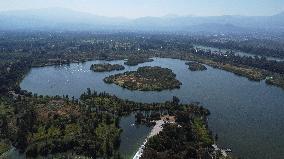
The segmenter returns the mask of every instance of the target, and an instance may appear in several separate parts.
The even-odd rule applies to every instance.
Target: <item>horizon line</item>
[[[191,14],[185,15],[181,15],[170,13],[160,16],[148,15],[136,17],[115,16],[110,16],[102,15],[85,11],[77,10],[72,8],[56,7],[44,7],[42,8],[36,8],[18,9],[14,9],[0,10],[0,14],[4,13],[13,12],[19,12],[37,10],[47,10],[58,9],[71,11],[96,16],[110,18],[122,18],[132,20],[143,18],[156,18],[175,17],[215,17],[230,16],[234,16],[253,17],[268,17],[275,16],[280,14],[284,14],[284,11],[279,12],[271,15],[244,15],[232,14],[214,15],[197,15]]]

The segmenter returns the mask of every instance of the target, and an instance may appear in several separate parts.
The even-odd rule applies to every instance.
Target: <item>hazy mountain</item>
[[[94,15],[89,13],[79,12],[67,9],[57,8],[49,8],[45,9],[28,10],[16,11],[9,11],[0,13],[0,29],[63,29],[61,30],[69,29],[67,30],[80,29],[84,30],[87,29],[97,29],[102,28],[107,26],[109,27],[113,27],[120,24],[125,23],[127,19],[123,18],[112,18]]]
[[[37,29],[44,30],[48,29],[65,30],[101,30],[99,29],[108,30],[130,30],[153,31],[177,31],[200,32],[200,31],[207,32],[242,32],[255,30],[278,31],[284,32],[284,12],[273,16],[213,16],[209,17],[187,16],[182,16],[170,15],[162,17],[148,17],[138,18],[133,20],[119,17],[113,18],[93,15],[88,13],[73,11],[73,10],[58,8],[50,8],[48,9],[27,10],[17,11],[8,11],[0,13],[0,29],[3,30],[28,29]]]

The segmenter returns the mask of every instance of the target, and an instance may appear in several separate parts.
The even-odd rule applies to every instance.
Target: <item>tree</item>
[[[180,99],[178,97],[174,96],[173,95],[172,103],[176,105],[179,105]]]

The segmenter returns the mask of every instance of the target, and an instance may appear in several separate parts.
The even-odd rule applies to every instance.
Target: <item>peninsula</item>
[[[189,70],[194,71],[203,71],[207,70],[206,66],[203,65],[197,62],[186,62],[186,65],[190,66],[189,67],[188,66]]]

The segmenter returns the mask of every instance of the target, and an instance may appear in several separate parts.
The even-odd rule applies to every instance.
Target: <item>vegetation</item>
[[[284,89],[284,75],[279,75],[275,74],[277,75],[274,74],[274,75],[267,77],[266,78],[266,83],[271,85],[275,85],[280,87]]]
[[[188,65],[190,70],[193,71],[202,71],[207,70],[206,66],[203,65],[199,63],[195,62],[186,62],[186,65]]]
[[[0,155],[8,151],[11,147],[10,142],[9,144],[9,139],[7,134],[12,130],[9,130],[5,129],[9,123],[9,118],[12,118],[13,111],[12,107],[9,106],[1,96],[0,98]]]
[[[108,94],[88,91],[81,96],[80,101],[67,96],[61,97],[41,96],[20,90],[19,83],[32,67],[67,64],[74,62],[82,62],[93,59],[113,60],[118,59],[128,59],[126,64],[131,66],[148,61],[152,61],[151,57],[160,57],[173,58],[193,61],[238,74],[252,80],[266,80],[266,83],[284,88],[284,62],[271,60],[261,57],[244,57],[236,56],[227,52],[217,54],[211,51],[201,50],[196,50],[191,44],[197,41],[188,35],[118,33],[110,34],[99,34],[83,32],[1,32],[0,47],[0,154],[6,152],[11,146],[15,147],[28,157],[33,158],[37,156],[46,156],[50,154],[67,153],[73,155],[106,158],[120,158],[118,150],[121,130],[118,123],[121,116],[134,112],[138,112],[145,116],[150,116],[150,119],[158,119],[163,113],[176,116],[176,124],[166,124],[163,131],[158,135],[150,139],[145,149],[144,158],[202,158],[212,154],[212,149],[210,145],[212,141],[212,135],[208,130],[206,117],[209,112],[204,108],[193,105],[181,105],[177,99],[170,102],[146,104],[123,100]],[[157,67],[144,67],[134,71],[108,77],[104,80],[109,83],[115,83],[129,89],[142,90],[159,90],[179,88],[180,84],[171,70]],[[277,57],[282,57],[283,51],[283,45],[268,42],[262,43],[252,38],[247,46],[242,41],[242,45],[236,40],[224,43],[226,48],[237,49],[264,55],[271,53]],[[215,47],[221,47],[222,43],[218,42]],[[148,114],[155,110],[155,114]]]
[[[116,70],[117,71],[126,69],[125,68],[125,67],[121,65],[117,64],[111,65],[113,64],[92,64],[90,69],[96,72],[108,72]]]
[[[175,116],[177,122],[173,123],[167,123],[163,126],[163,130],[157,135],[150,138],[147,143],[143,152],[142,159],[151,159],[174,158],[178,159],[189,158],[210,158],[213,154],[214,149],[213,149],[212,145],[214,142],[210,131],[208,131],[206,119],[206,113],[200,113],[204,111],[192,111],[191,107],[184,106],[182,109],[177,109],[173,110],[170,114]]]
[[[199,62],[207,64],[213,67],[222,69],[227,71],[232,72],[238,75],[246,77],[251,80],[258,81],[262,80],[266,80],[266,83],[270,84],[284,88],[284,74],[283,76],[284,70],[284,62],[280,62],[268,60],[266,58],[252,57],[242,57],[233,55],[223,54],[215,54],[211,52],[212,51],[207,52],[203,50],[197,50],[197,52],[196,53],[191,55],[191,59],[193,59]]]
[[[256,81],[265,80],[269,84],[283,88],[284,88],[283,81],[284,81],[283,68],[284,61],[267,60],[266,58],[262,57],[263,58],[255,57],[246,57],[236,56],[231,54],[225,53],[220,53],[216,54],[216,53],[209,50],[202,49],[198,50],[192,48],[189,52],[185,53],[186,52],[175,52],[174,55],[169,53],[161,54],[160,57],[172,58],[176,58],[184,60],[189,60],[204,64],[220,69],[234,73],[237,75],[246,77],[250,80]]]
[[[153,60],[154,59],[149,59],[144,57],[132,56],[130,56],[124,64],[130,66],[135,66],[142,63],[148,62],[152,62]]]
[[[78,102],[78,100],[69,100],[67,96],[63,97],[46,97],[34,95],[35,96],[17,94],[17,98],[9,102],[2,113],[4,113],[10,118],[3,118],[3,123],[1,135],[1,140],[9,139],[11,144],[19,150],[25,153],[27,157],[46,156],[46,155],[67,152],[77,155],[81,155],[91,157],[102,157],[107,158],[113,156],[119,156],[118,151],[120,140],[119,138],[121,130],[117,124],[118,116],[107,111],[91,111],[84,101]]]
[[[269,56],[273,51],[272,49],[276,50],[275,57],[283,53],[283,41],[278,41],[264,40],[262,36],[255,38],[249,37],[253,35],[239,35],[229,36],[224,40],[223,36],[219,37],[211,36],[206,37],[202,36],[198,36],[157,34],[120,33],[114,34],[96,34],[85,32],[64,32],[60,33],[50,32],[11,32],[1,32],[0,47],[0,80],[0,88],[1,92],[6,92],[14,88],[17,84],[29,70],[33,66],[42,66],[66,64],[74,62],[82,62],[93,59],[113,60],[116,59],[129,59],[125,64],[135,65],[141,61],[152,61],[151,57],[166,57],[194,61],[212,66],[241,75],[253,80],[263,80],[267,77],[272,77],[277,80],[268,81],[268,83],[284,88],[283,83],[278,81],[284,81],[283,72],[283,62],[270,60],[259,57],[244,57],[236,56],[230,52],[217,53],[209,50],[196,50],[192,44],[196,43],[213,46],[218,48],[222,48],[223,42],[227,49],[235,50],[233,49],[243,50],[234,47],[240,47],[239,43],[243,43],[241,47],[248,48],[254,47],[256,51],[252,51],[259,55],[265,55]],[[244,46],[244,44],[249,43],[249,46]],[[242,42],[244,38],[249,40]]]
[[[11,146],[10,148],[10,145],[3,142],[0,142],[0,157],[1,155],[2,154],[10,150]]]
[[[179,99],[174,96],[173,101],[164,103],[138,103],[117,98],[116,96],[105,93],[98,93],[89,89],[88,88],[87,92],[82,94],[79,100],[65,96],[61,97],[57,96],[54,97],[33,95],[21,90],[19,95],[14,92],[10,92],[10,97],[5,97],[1,98],[0,110],[1,120],[1,152],[7,151],[12,145],[22,152],[28,157],[33,158],[39,156],[55,155],[59,154],[71,156],[82,156],[110,158],[108,157],[120,158],[118,150],[120,142],[120,134],[122,130],[119,127],[120,117],[128,114],[132,112],[143,112],[145,116],[150,111],[155,111],[160,113],[174,114],[178,111],[186,110],[204,117],[209,114],[208,110],[193,104],[185,105],[179,104]]]
[[[259,38],[252,37],[245,35],[234,35],[236,36],[229,37],[229,36],[225,38],[223,36],[217,37],[212,36],[208,37],[195,38],[193,41],[196,43],[204,45],[213,47],[218,48],[233,50],[237,50],[253,54],[259,56],[264,56],[275,57],[284,58],[284,55],[283,40],[278,39],[270,38],[265,38],[261,35],[259,35],[263,37],[257,37]]]
[[[158,67],[150,67],[146,66],[148,67],[141,67],[136,71],[127,72],[120,74],[110,76],[105,78],[104,81],[107,83],[113,83],[125,88],[132,90],[149,91],[162,91],[160,90],[179,88],[181,84],[175,77],[176,76],[170,69]]]
[[[199,159],[197,158],[209,159],[213,158],[220,159],[226,158],[231,159],[231,155],[225,156],[218,150],[213,147],[214,141],[212,133],[208,128],[207,117],[210,112],[202,107],[198,107],[192,104],[187,105],[183,105],[179,104],[179,100],[177,97],[173,97],[171,104],[177,106],[162,112],[159,117],[168,116],[164,120],[166,121],[161,132],[155,136],[150,137],[146,144],[141,159],[159,159],[170,158],[181,159],[188,158]],[[161,120],[159,119],[154,119],[157,113],[153,113],[147,117],[146,120]],[[141,113],[136,115],[137,119],[142,116],[148,116]],[[173,123],[172,121],[168,122],[170,116],[174,117],[175,121]],[[215,142],[217,139],[215,136]]]
[[[7,150],[12,145],[22,152],[28,157],[33,158],[39,156],[46,156],[51,154],[55,155],[61,153],[66,153],[70,156],[81,156],[109,158],[110,157],[119,158],[119,154],[118,150],[120,142],[120,134],[122,130],[119,127],[120,117],[135,111],[143,112],[145,116],[149,111],[155,111],[160,113],[175,115],[184,111],[189,112],[198,116],[206,117],[210,112],[203,108],[193,104],[185,105],[179,104],[178,98],[174,97],[173,101],[164,103],[138,103],[120,99],[115,96],[104,93],[98,93],[89,89],[86,93],[82,94],[79,101],[73,98],[69,100],[68,96],[58,97],[40,96],[28,94],[17,94],[17,97],[7,103],[1,103],[1,113],[10,118],[2,118],[1,140],[6,141],[5,143],[10,143],[5,145],[1,143],[1,151]],[[203,127],[200,131],[207,131],[207,127]],[[179,116],[176,121],[179,121]],[[209,138],[210,136],[205,136]]]

